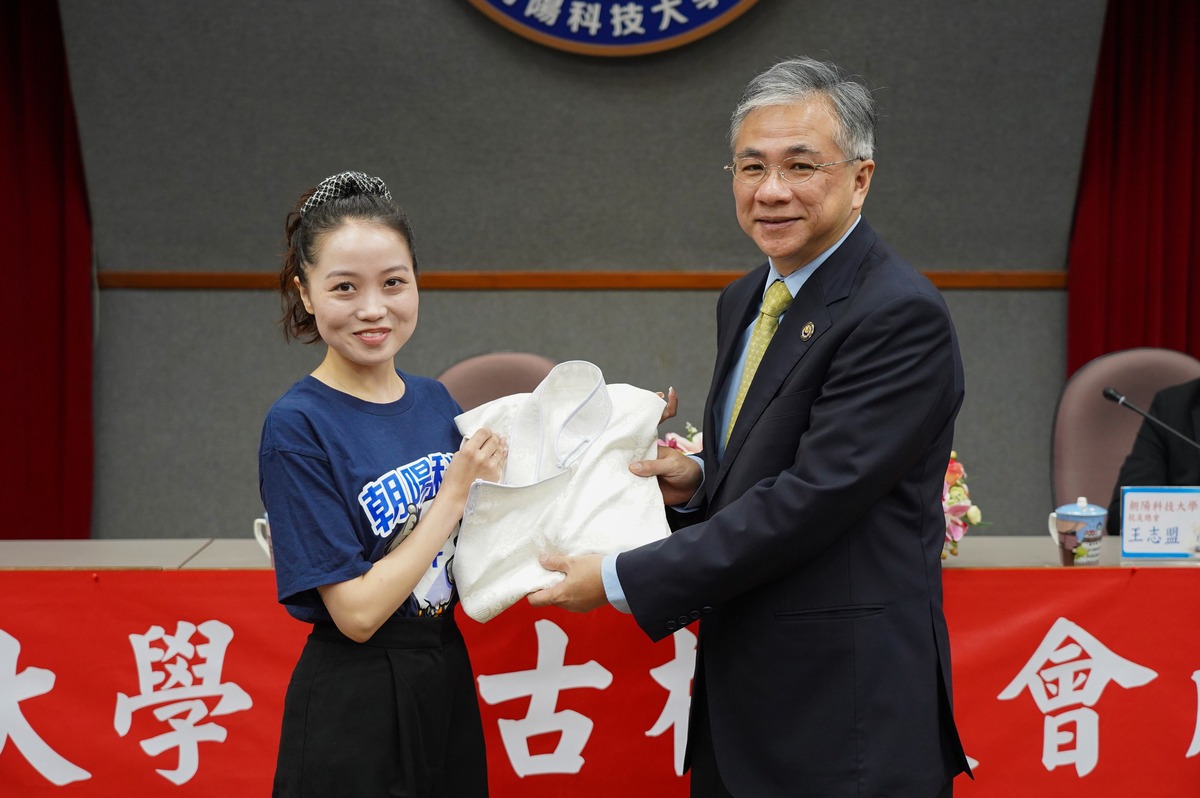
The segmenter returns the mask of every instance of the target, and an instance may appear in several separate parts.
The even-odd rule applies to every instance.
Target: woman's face
[[[411,251],[403,236],[391,228],[378,223],[349,221],[317,242],[316,256],[307,273],[307,286],[297,282],[304,306],[315,318],[318,331],[334,355],[357,367],[393,367],[394,357],[415,331],[418,314],[418,293]]]

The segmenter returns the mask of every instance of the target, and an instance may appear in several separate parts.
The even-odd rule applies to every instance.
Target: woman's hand
[[[678,403],[678,397],[673,387],[670,386],[665,396],[659,391],[657,395],[665,399],[666,404],[659,421],[659,425],[676,415]]]
[[[492,482],[500,482],[503,476],[508,451],[506,442],[503,437],[487,428],[481,428],[463,441],[448,467],[443,481],[442,490],[450,487],[452,491],[459,492],[464,500],[470,486],[477,478]]]

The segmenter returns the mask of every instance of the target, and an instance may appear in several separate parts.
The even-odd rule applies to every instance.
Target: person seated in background
[[[1131,450],[1120,470],[1108,511],[1108,534],[1121,534],[1121,487],[1126,486],[1187,486],[1200,485],[1200,449],[1149,420],[1143,420]],[[1182,384],[1164,388],[1155,395],[1148,411],[1150,415],[1196,442],[1200,428],[1200,378]]]

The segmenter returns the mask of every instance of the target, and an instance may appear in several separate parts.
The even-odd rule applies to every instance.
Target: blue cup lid
[[[1065,516],[1084,517],[1088,518],[1102,516],[1107,514],[1107,508],[1094,504],[1090,504],[1085,497],[1079,497],[1075,503],[1071,504],[1065,504],[1056,508],[1055,513],[1060,516]]]

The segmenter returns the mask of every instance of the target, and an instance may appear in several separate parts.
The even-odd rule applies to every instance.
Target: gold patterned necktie
[[[760,309],[760,313],[753,330],[741,379],[724,440],[727,444],[749,387],[759,364],[778,326],[778,317],[791,304],[793,297],[782,280],[776,280],[767,290]]]

